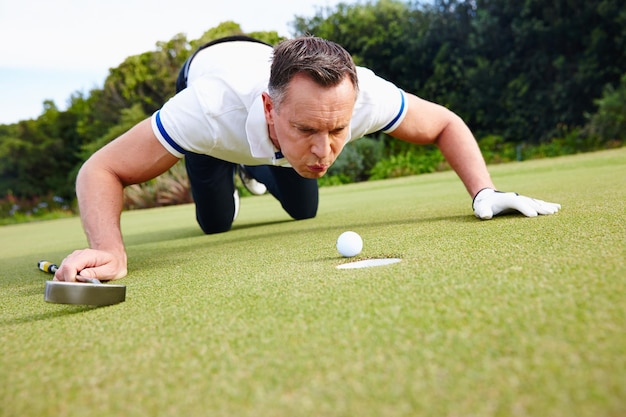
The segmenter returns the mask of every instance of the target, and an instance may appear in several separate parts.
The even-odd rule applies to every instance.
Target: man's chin
[[[318,179],[324,176],[327,172],[327,170],[319,171],[312,171],[305,168],[304,170],[296,170],[299,175],[305,178],[314,179]]]

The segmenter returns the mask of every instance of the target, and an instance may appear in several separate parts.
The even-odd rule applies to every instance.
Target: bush
[[[605,89],[602,97],[594,102],[598,107],[597,112],[589,117],[589,121],[585,129],[587,135],[593,137],[598,137],[602,142],[607,143],[616,142],[623,143],[626,139],[626,74],[624,74],[621,79],[619,86],[615,88],[609,84]]]
[[[68,201],[59,196],[51,195],[26,199],[27,198],[18,199],[9,191],[3,199],[0,199],[0,225],[12,224],[33,221],[44,220],[65,217],[69,217],[75,215],[76,211],[74,202]]]
[[[447,169],[447,165],[442,155],[438,149],[430,147],[414,147],[416,148],[396,155],[392,155],[387,158],[380,161],[372,168],[370,179],[375,180],[428,173]]]
[[[138,209],[189,203],[193,202],[189,181],[183,160],[172,167],[169,171],[154,179],[141,184],[136,184],[126,187],[124,191],[124,209]]]
[[[510,142],[506,142],[502,136],[498,135],[488,135],[477,141],[480,149],[487,164],[507,162],[519,159],[518,154],[523,147],[522,143],[518,145]]]
[[[320,186],[336,185],[364,181],[369,179],[371,169],[383,158],[385,149],[384,142],[380,139],[368,137],[364,137],[346,145],[334,164],[330,167],[327,174],[318,181]]]

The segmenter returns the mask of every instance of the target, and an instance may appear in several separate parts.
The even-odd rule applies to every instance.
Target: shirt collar
[[[264,113],[262,96],[260,94],[254,101],[249,111],[245,127],[247,138],[250,148],[251,153],[254,158],[269,159],[276,165],[288,165],[287,161],[279,150],[274,145],[269,136],[267,124]]]

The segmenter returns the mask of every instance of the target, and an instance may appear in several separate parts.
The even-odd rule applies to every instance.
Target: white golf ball
[[[353,257],[359,254],[363,247],[363,241],[359,234],[355,232],[351,231],[346,231],[338,237],[336,245],[337,249],[342,256],[347,257]]]

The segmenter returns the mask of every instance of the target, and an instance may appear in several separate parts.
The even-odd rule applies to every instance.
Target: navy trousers
[[[224,232],[230,230],[234,217],[235,206],[234,199],[234,177],[237,164],[206,155],[187,153],[185,157],[186,167],[196,208],[196,218],[202,230],[207,234]],[[293,218],[297,220],[315,217],[319,201],[317,180],[301,177],[294,169],[290,168],[267,165],[259,166],[245,166],[246,171],[254,178],[265,185],[270,193],[280,202],[284,210]],[[188,70],[195,53],[185,63],[181,69],[176,84],[177,93],[187,87]],[[247,41],[260,42],[256,39],[240,36],[235,36],[216,40],[202,46],[196,52],[217,43],[232,41]]]

